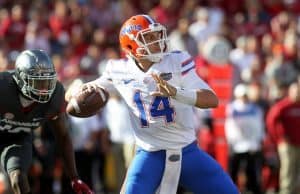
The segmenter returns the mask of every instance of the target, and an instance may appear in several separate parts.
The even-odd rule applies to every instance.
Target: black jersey
[[[57,82],[55,90],[49,102],[45,103],[35,103],[30,111],[25,111],[21,104],[19,96],[21,94],[12,76],[14,72],[0,72],[0,141],[7,137],[8,138],[25,135],[29,133],[34,129],[42,125],[46,121],[53,118],[64,110],[65,105],[64,96],[64,90],[63,85],[59,82]]]

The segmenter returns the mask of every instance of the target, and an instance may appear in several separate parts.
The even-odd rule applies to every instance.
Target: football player
[[[57,79],[56,72],[53,64],[49,56],[43,50],[24,50],[17,58],[15,64],[15,71],[9,72],[0,72],[0,143],[1,167],[7,172],[10,182],[14,194],[26,194],[30,193],[30,189],[27,176],[27,172],[32,159],[32,143],[33,137],[32,132],[46,121],[52,125],[54,134],[59,147],[61,150],[66,170],[71,182],[72,187],[76,193],[93,193],[86,184],[81,181],[78,177],[74,161],[73,149],[65,122],[65,112],[64,89],[61,83]]]
[[[127,194],[175,194],[178,183],[195,194],[237,194],[238,190],[230,178],[216,161],[197,147],[195,131],[193,123],[193,107],[204,108],[215,108],[218,104],[218,98],[208,85],[195,74],[195,65],[192,57],[186,51],[169,51],[166,28],[147,15],[137,15],[128,19],[121,28],[119,36],[120,45],[127,55],[127,59],[112,60],[108,61],[105,71],[101,77],[85,84],[91,90],[101,87],[109,87],[109,83],[117,89],[128,105],[132,124],[135,134],[137,147],[136,154],[128,170],[123,192]]]

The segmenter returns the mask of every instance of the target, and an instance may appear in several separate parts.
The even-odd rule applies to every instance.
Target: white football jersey
[[[169,97],[151,96],[150,93],[156,90],[156,84],[151,75],[153,73],[161,75],[170,85],[191,89],[211,89],[195,72],[195,65],[192,57],[186,52],[174,51],[164,57],[162,61],[154,64],[147,72],[143,72],[137,65],[133,59],[110,60],[107,65],[103,75],[95,81],[100,85],[105,86],[110,83],[117,89],[126,102],[130,110],[130,116],[133,128],[136,138],[137,145],[148,151],[153,151],[165,149],[179,149],[193,142],[196,138],[193,122],[193,111],[192,106],[181,103]]]

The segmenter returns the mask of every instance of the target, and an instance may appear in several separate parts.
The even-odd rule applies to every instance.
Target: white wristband
[[[182,103],[194,106],[196,104],[197,96],[197,92],[194,90],[188,90],[183,88],[177,87],[176,86],[177,91],[175,96],[173,98],[178,101]]]

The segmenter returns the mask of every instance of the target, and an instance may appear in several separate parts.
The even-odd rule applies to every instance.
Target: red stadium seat
[[[231,99],[232,95],[232,85],[231,80],[227,81],[229,80],[225,80],[221,81],[213,81],[209,82],[210,85],[215,92],[218,97],[218,98],[223,99]]]
[[[232,97],[233,81],[233,66],[229,65],[224,65],[220,66],[216,65],[208,65],[208,72],[207,81],[210,86],[215,92],[218,97],[220,102],[218,107],[212,110],[212,117],[214,118],[213,131],[215,149],[214,153],[216,159],[226,171],[228,167],[228,150],[225,135],[224,126],[225,116],[225,112],[226,106]]]
[[[231,80],[233,76],[233,67],[230,65],[221,65],[223,66],[215,65],[209,65],[208,68],[208,79],[216,79]]]
[[[224,118],[218,118],[220,119],[215,119],[214,122],[213,126],[214,136],[217,137],[225,137],[224,126],[224,122],[225,122]]]
[[[226,105],[224,104],[219,104],[219,105],[218,107],[213,109],[212,112],[212,114],[213,118],[217,119],[218,118],[225,118],[225,113]]]
[[[227,171],[228,169],[228,147],[225,138],[219,137],[220,138],[216,138],[215,143],[215,157],[216,159],[220,164],[223,168],[223,169]]]

